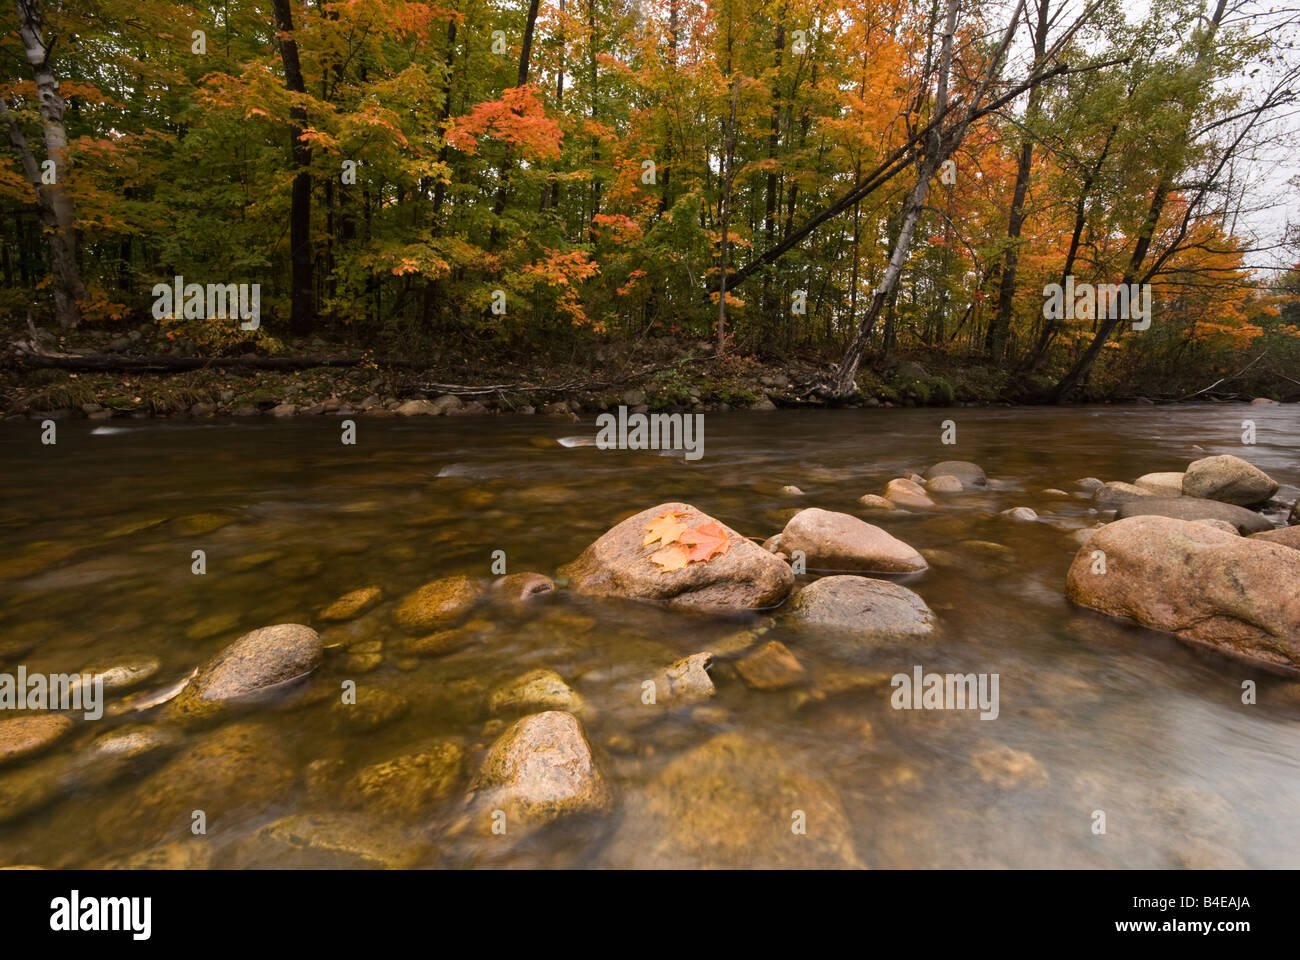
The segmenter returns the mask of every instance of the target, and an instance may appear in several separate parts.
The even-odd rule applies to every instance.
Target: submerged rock
[[[569,687],[557,672],[547,669],[537,669],[517,677],[493,691],[489,698],[489,710],[492,715],[556,710],[578,712],[585,707],[584,699]]]
[[[1141,624],[1226,653],[1270,665],[1300,669],[1300,552],[1276,543],[1235,536],[1200,524],[1159,516],[1140,516],[1115,521],[1093,535],[1077,554],[1067,576],[1066,595],[1074,602],[1113,615],[1131,617]],[[1093,573],[1095,550],[1105,553],[1105,573]]]
[[[199,667],[196,675],[166,709],[171,716],[193,717],[212,714],[228,703],[246,698],[311,673],[319,666],[323,655],[323,645],[317,632],[301,624],[279,624],[252,631],[237,640],[215,657]]]
[[[1139,516],[1160,516],[1187,521],[1216,519],[1230,523],[1242,533],[1247,534],[1273,529],[1273,524],[1263,516],[1243,507],[1190,496],[1167,498],[1152,497],[1121,504],[1117,512],[1117,520]]]
[[[851,632],[856,640],[864,644],[876,641],[926,636],[935,630],[935,616],[918,594],[896,583],[859,576],[842,575],[822,578],[803,588],[781,611],[782,620],[809,626]]]
[[[992,783],[1005,790],[1020,787],[1045,787],[1049,781],[1048,773],[1037,760],[1028,752],[1016,750],[1005,744],[999,743],[985,746],[972,756],[972,762],[980,778],[987,783]]]
[[[308,813],[289,816],[266,825],[237,846],[234,866],[244,869],[408,869],[425,859],[431,852],[428,844],[383,822],[364,815],[329,813]]]
[[[987,478],[984,470],[975,463],[964,461],[943,461],[932,466],[924,472],[924,477],[929,480],[945,476],[955,477],[965,487],[982,487],[987,485]]]
[[[848,514],[810,508],[801,511],[788,522],[780,535],[780,551],[793,556],[794,550],[803,550],[808,568],[826,570],[902,573],[924,570],[929,565],[918,551],[880,528]]]
[[[837,793],[818,773],[799,767],[784,747],[733,733],[722,733],[671,761],[645,788],[628,798],[627,810],[602,859],[611,867],[636,869],[769,868],[862,868],[854,849],[851,828]],[[802,821],[804,833],[791,829]]]
[[[1020,506],[1005,510],[1000,512],[999,516],[1014,522],[1033,522],[1039,520],[1039,516],[1032,508]]]
[[[191,837],[192,812],[202,810],[210,828],[268,808],[282,799],[294,777],[279,734],[274,727],[263,723],[241,722],[223,726],[200,737],[152,773],[141,779],[128,796],[103,806],[95,823],[101,844],[112,849],[128,844],[137,847]]]
[[[0,765],[38,754],[50,748],[71,730],[74,722],[64,715],[47,713],[26,715],[0,721]]]
[[[400,602],[394,617],[401,626],[412,632],[432,630],[448,626],[466,614],[477,602],[483,589],[476,581],[464,576],[453,576],[432,581],[407,594]]]
[[[572,814],[607,812],[612,802],[610,791],[593,760],[592,753],[581,724],[570,712],[549,711],[525,717],[514,723],[490,747],[475,782],[474,806],[478,809],[483,832],[487,833],[491,811],[499,809],[505,813],[507,828],[534,828]]]
[[[352,801],[377,813],[413,819],[430,814],[451,795],[461,778],[464,762],[464,750],[454,741],[444,740],[436,742],[421,750],[368,766],[359,772],[346,787],[346,795]]]
[[[352,619],[371,607],[381,599],[383,591],[381,587],[372,585],[349,592],[333,602],[321,612],[320,619],[326,621],[343,621]]]
[[[102,678],[103,691],[120,693],[133,688],[153,677],[160,670],[161,662],[157,657],[141,655],[118,660],[105,664],[97,663],[86,666],[79,672],[81,676],[89,675],[93,678]],[[80,678],[73,682],[75,686],[82,682]]]
[[[930,478],[926,488],[929,493],[960,493],[965,489],[961,480],[955,476],[944,474]]]
[[[865,494],[857,500],[863,507],[874,510],[891,511],[894,509],[894,505],[888,500],[881,496],[874,494]]]
[[[1184,476],[1182,490],[1185,495],[1244,506],[1261,503],[1268,500],[1278,489],[1278,484],[1265,473],[1243,459],[1230,455],[1222,455],[1200,459],[1190,464]]]
[[[534,571],[505,575],[492,582],[492,589],[495,594],[512,601],[521,602],[543,596],[555,590],[555,585],[551,578]]]
[[[703,562],[692,562],[668,572],[649,559],[660,547],[659,543],[644,544],[648,526],[667,512],[679,512],[679,521],[690,528],[717,521],[688,504],[671,502],[652,507],[624,520],[591,544],[576,560],[558,570],[574,590],[584,594],[667,601],[673,605],[740,609],[769,607],[781,602],[793,586],[794,576],[788,564],[726,526],[719,524],[730,540],[727,552]]]
[[[355,691],[355,702],[336,701],[330,709],[332,727],[336,730],[354,729],[367,731],[377,729],[402,717],[409,709],[409,701],[401,695],[379,687],[359,685]]]
[[[785,689],[803,682],[806,676],[804,669],[794,654],[782,643],[774,640],[768,642],[756,651],[737,660],[735,666],[745,683],[752,689],[764,691]]]
[[[716,689],[707,671],[714,661],[714,652],[700,652],[671,663],[655,681],[655,703],[689,703],[705,700],[715,695]]]

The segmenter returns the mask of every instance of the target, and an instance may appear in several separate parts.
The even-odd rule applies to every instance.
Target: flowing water
[[[341,445],[337,419],[60,422],[57,445],[42,446],[35,421],[0,424],[6,495],[0,509],[0,670],[57,673],[151,655],[161,666],[140,691],[169,687],[247,630],[284,621],[316,626],[328,648],[316,675],[224,722],[251,731],[241,748],[254,760],[198,749],[214,728],[171,727],[164,708],[124,712],[114,694],[103,719],[83,720],[45,755],[0,767],[0,863],[71,867],[129,862],[141,852],[189,865],[269,865],[256,831],[286,814],[346,814],[360,835],[335,846],[378,844],[400,827],[393,860],[416,865],[667,866],[683,844],[716,867],[790,862],[777,835],[829,851],[826,866],[1298,867],[1300,851],[1300,684],[1182,645],[1171,637],[1073,607],[1062,597],[1066,570],[1079,545],[1072,532],[1097,522],[1087,499],[1043,494],[1085,476],[1127,480],[1217,453],[1241,454],[1279,481],[1284,501],[1300,493],[1300,417],[1295,406],[1188,405],[1123,407],[798,411],[706,414],[704,458],[602,449],[563,438],[594,437],[595,425],[536,417],[359,419],[356,446]],[[580,597],[562,588],[523,607],[485,606],[472,644],[441,656],[411,655],[391,616],[396,599],[422,583],[454,574],[490,577],[493,551],[505,551],[509,572],[554,572],[623,516],[671,500],[687,501],[750,537],[774,535],[798,507],[814,506],[861,515],[930,556],[930,569],[902,580],[925,599],[941,623],[937,638],[848,657],[757,612],[724,617]],[[580,716],[615,803],[608,814],[561,820],[542,831],[506,838],[461,829],[465,795],[484,750],[505,725],[487,706],[492,689],[535,667],[555,669],[586,702]],[[463,761],[444,784],[411,806],[367,807],[346,786],[361,769],[437,742],[456,744]],[[989,490],[947,497],[924,515],[870,514],[856,499],[941,459],[975,460],[989,473]],[[999,674],[1000,712],[893,710],[888,675],[925,671]],[[751,691],[732,665],[740,634],[765,628],[798,656],[807,678],[790,690]],[[717,694],[703,705],[643,705],[641,683],[678,658],[709,648],[722,651],[711,670]],[[93,739],[124,725],[169,731],[157,746],[94,773]],[[719,734],[774,749],[741,759],[723,785],[698,749]],[[317,612],[346,591],[382,586],[384,602],[349,623],[321,624]],[[347,679],[405,706],[362,723],[336,704]],[[997,511],[1022,504],[1040,513],[1037,523],[1010,523]],[[650,832],[636,814],[646,807],[672,813]],[[1243,418],[1257,422],[1257,445],[1241,446]],[[807,806],[807,835],[792,834],[793,811]],[[957,422],[957,445],[939,443],[943,420]],[[1258,703],[1242,704],[1242,681],[1258,683]],[[206,551],[206,574],[193,574],[193,550]]]

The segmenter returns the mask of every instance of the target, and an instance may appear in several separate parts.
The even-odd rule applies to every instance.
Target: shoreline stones
[[[924,570],[929,566],[923,556],[912,547],[880,528],[851,515],[813,508],[800,511],[788,522],[780,535],[780,551],[792,556],[797,549],[804,552],[807,566],[811,569],[889,573],[909,573]]]
[[[167,707],[170,716],[192,717],[214,713],[226,704],[265,692],[311,673],[320,665],[323,655],[323,644],[315,630],[300,624],[279,624],[249,632],[198,668],[196,675]]]
[[[1300,552],[1276,543],[1233,535],[1202,524],[1160,516],[1138,516],[1114,521],[1095,533],[1078,552],[1067,574],[1066,595],[1073,602],[1115,616],[1129,616],[1141,624],[1260,664],[1300,670]],[[1105,555],[1105,573],[1095,573],[1094,550]]]
[[[668,511],[678,513],[680,522],[691,529],[717,521],[687,503],[669,502],[644,510],[622,521],[593,542],[577,559],[558,570],[576,592],[589,595],[667,601],[670,605],[738,609],[766,608],[780,603],[792,589],[795,575],[784,561],[726,526],[718,523],[729,539],[728,551],[705,562],[693,562],[669,572],[649,560],[659,548],[659,543],[644,544],[648,526]]]
[[[1277,492],[1279,485],[1265,473],[1243,459],[1230,455],[1222,455],[1200,459],[1189,465],[1183,479],[1182,491],[1185,495],[1243,506],[1249,506],[1265,502]]]

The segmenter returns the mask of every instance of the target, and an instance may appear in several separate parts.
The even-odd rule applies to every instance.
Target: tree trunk
[[[1007,242],[996,312],[989,328],[986,347],[990,360],[996,365],[1003,360],[1013,312],[1020,240],[1024,219],[1024,206],[1032,165],[1034,141],[1027,133],[1022,142],[1017,165],[1017,171],[1008,223]],[[1049,18],[1050,0],[1037,0],[1038,14],[1033,40],[1035,63],[1045,55]],[[1031,124],[1038,111],[1040,87],[1033,87],[1030,92],[1025,116],[1026,124]]]
[[[719,298],[719,310],[716,335],[716,356],[723,356],[726,351],[726,308],[729,230],[731,217],[731,193],[734,175],[734,155],[739,87],[739,72],[733,76],[728,132],[723,161],[724,171],[722,193]]]
[[[296,173],[292,183],[290,223],[291,269],[291,306],[290,329],[295,336],[310,335],[313,327],[313,263],[310,225],[311,209],[311,148],[300,139],[307,121],[306,112],[301,106],[290,109],[290,128],[291,154]],[[302,94],[306,92],[297,49],[289,0],[272,0],[287,88],[291,92]]]
[[[76,260],[75,210],[72,198],[66,189],[67,137],[64,121],[65,106],[44,36],[44,18],[39,0],[16,0],[19,23],[19,34],[37,89],[46,159],[54,162],[55,183],[44,185],[38,164],[17,121],[1,98],[0,111],[4,115],[11,143],[18,153],[24,172],[35,191],[50,258],[56,321],[62,329],[74,329],[80,322],[80,302],[86,298],[86,292]]]
[[[1190,133],[1190,127],[1195,112],[1193,104],[1185,110],[1183,127],[1172,149],[1166,154],[1171,158],[1168,167],[1162,170],[1151,199],[1148,211],[1121,283],[1126,285],[1135,281],[1151,244],[1161,215],[1170,194],[1175,189],[1174,180],[1177,171],[1173,169]],[[1124,318],[1110,316],[1111,311],[1107,311],[1107,318],[1099,326],[1096,334],[1086,350],[1050,393],[1055,401],[1066,399],[1084,382],[1106,342]],[[1207,36],[1190,70],[1196,72],[1202,71],[1211,60],[1213,49],[1213,41],[1227,8],[1227,0],[1217,0],[1214,13],[1206,23]]]

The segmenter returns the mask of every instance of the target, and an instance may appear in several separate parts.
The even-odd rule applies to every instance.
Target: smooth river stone
[[[324,646],[315,630],[300,624],[279,624],[252,631],[237,640],[199,668],[195,677],[166,708],[174,716],[191,716],[211,713],[226,703],[255,694],[312,672],[320,665]]]
[[[977,486],[982,487],[987,485],[987,478],[984,470],[975,463],[964,461],[944,461],[935,464],[925,471],[924,477],[928,480],[944,476],[951,476],[959,480],[964,487]]]
[[[843,575],[822,578],[803,588],[781,611],[781,621],[852,633],[854,639],[865,644],[873,641],[927,636],[935,630],[935,616],[918,594],[896,583],[859,576]]]
[[[807,567],[811,569],[892,573],[909,573],[926,569],[927,563],[918,551],[880,528],[851,515],[814,508],[801,510],[788,522],[780,535],[780,551],[792,556],[795,550],[804,551]]]
[[[1270,498],[1278,489],[1278,484],[1262,471],[1243,459],[1230,455],[1221,455],[1198,460],[1189,465],[1183,479],[1183,491],[1185,495],[1245,506],[1262,503]]]

